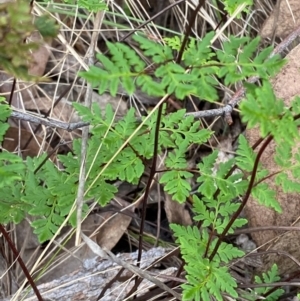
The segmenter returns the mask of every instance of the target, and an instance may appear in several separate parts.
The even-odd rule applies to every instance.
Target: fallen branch
[[[110,259],[106,260],[100,257],[96,257],[89,259],[85,259],[82,266],[79,266],[77,271],[72,272],[50,282],[39,285],[38,287],[44,300],[61,301],[59,300],[93,301],[97,301],[99,294],[109,281],[114,278],[122,266],[126,261],[126,268],[130,269],[123,272],[122,277],[114,282],[100,301],[109,301],[114,300],[119,301],[123,300],[134,284],[132,276],[136,273],[145,277],[139,288],[141,294],[146,293],[152,285],[145,279],[150,278],[152,283],[155,281],[162,287],[164,282],[168,281],[164,275],[160,278],[160,273],[165,273],[152,268],[152,275],[156,272],[156,277],[145,276],[146,270],[157,260],[169,253],[164,249],[159,247],[143,252],[140,269],[135,268],[137,257],[137,252],[120,254],[116,257],[110,254]],[[32,291],[26,293],[25,289],[18,300],[31,301],[37,300]],[[168,276],[174,276],[176,268],[170,268],[166,270]],[[0,299],[0,301],[10,301],[11,297]],[[174,293],[179,297],[179,293]],[[115,258],[112,261],[111,257]],[[118,262],[115,262],[116,258]],[[167,287],[169,291],[171,289]]]
[[[36,115],[30,114],[26,112],[21,112],[16,110],[12,110],[10,118],[11,117],[13,117],[22,120],[34,123],[40,124],[51,127],[60,128],[66,130],[70,132],[75,130],[89,125],[89,123],[87,122],[82,122],[82,121],[74,123],[69,123],[61,122],[61,121],[50,118],[45,118],[38,115]]]

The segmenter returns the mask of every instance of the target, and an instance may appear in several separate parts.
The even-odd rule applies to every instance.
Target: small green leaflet
[[[253,0],[227,0],[223,2],[225,6],[225,10],[231,15],[235,12],[238,7],[243,4],[249,6],[253,5]],[[243,10],[244,12],[248,12],[248,10],[246,6]],[[238,14],[237,16],[239,19],[240,15],[240,14]]]
[[[160,183],[167,184],[164,186],[164,190],[170,194],[171,194],[173,199],[181,203],[184,203],[189,195],[191,190],[191,186],[190,185],[187,181],[186,179],[190,178],[194,175],[193,174],[186,171],[180,171],[173,170],[169,171],[166,171],[160,179]]]
[[[258,203],[263,205],[267,207],[273,208],[275,210],[279,213],[283,212],[278,201],[277,200],[276,196],[276,192],[270,188],[267,184],[262,182],[256,186],[252,189],[251,194],[258,202]]]
[[[238,143],[238,148],[236,152],[237,154],[236,158],[236,162],[238,166],[241,170],[251,172],[253,168],[256,156],[252,148],[250,147],[248,142],[244,135],[240,134],[238,139],[239,145]]]
[[[256,275],[255,278],[255,283],[259,284],[266,283],[275,283],[280,280],[279,274],[278,272],[278,268],[276,264],[273,264],[273,265],[270,270],[265,273],[262,274],[262,278]],[[271,290],[272,290],[272,287],[259,287],[255,288],[256,295],[262,295],[266,294],[268,296],[264,299],[267,301],[275,301],[279,300],[280,296],[282,296],[284,292],[284,290],[280,288],[274,291],[270,294],[267,293]]]

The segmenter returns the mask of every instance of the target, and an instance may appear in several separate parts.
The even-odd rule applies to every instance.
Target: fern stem
[[[139,237],[139,246],[137,262],[137,266],[139,267],[142,254],[143,233],[144,229],[145,220],[146,214],[147,200],[150,192],[151,184],[156,172],[156,167],[158,152],[159,137],[159,133],[161,118],[163,106],[162,104],[158,107],[158,111],[155,130],[154,144],[153,157],[152,167],[151,165],[150,174],[147,183],[144,196],[142,207],[142,213],[140,226]]]
[[[205,0],[200,0],[191,17],[188,23],[184,37],[184,38],[179,51],[176,59],[176,63],[178,64],[181,62],[185,48],[186,46],[192,30],[192,26],[194,25],[197,15],[202,6],[205,4]]]
[[[255,179],[259,161],[264,151],[268,145],[273,139],[273,136],[269,135],[261,147],[258,152],[254,163],[253,170],[246,193],[240,206],[231,219],[227,225],[218,239],[218,240],[215,247],[212,252],[209,258],[210,262],[212,260],[216,254],[221,243],[224,239],[228,231],[231,227],[234,222],[239,216],[246,205],[251,193],[251,191],[253,187]]]
[[[14,94],[16,83],[16,79],[14,76],[13,81],[10,94],[8,104],[11,106]]]
[[[39,301],[43,301],[43,299],[40,293],[31,276],[19,253],[14,244],[11,240],[7,232],[3,226],[4,225],[0,224],[0,231],[9,245],[11,250],[13,253],[24,273],[28,281],[37,297],[37,298]]]

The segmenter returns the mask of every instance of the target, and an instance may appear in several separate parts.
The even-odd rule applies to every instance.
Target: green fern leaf
[[[275,161],[278,166],[284,169],[291,169],[295,167],[295,163],[293,163],[291,159],[292,159],[293,155],[292,154],[292,145],[288,143],[282,143],[278,145],[276,145],[276,152],[274,158]],[[295,156],[295,160],[297,156],[297,154],[296,153]]]
[[[39,165],[40,158],[27,158],[27,168],[28,168],[24,183],[24,192],[21,199],[24,203],[31,206],[30,210],[27,211],[32,215],[37,216],[37,219],[33,225],[40,241],[42,242],[51,239],[53,235],[57,230],[64,219],[64,216],[68,214],[72,206],[75,199],[75,193],[77,190],[77,177],[72,177],[65,173],[59,171],[52,162],[48,161],[46,163],[37,173],[34,173],[35,166]],[[43,182],[43,186],[39,184]]]
[[[140,74],[142,75],[139,75],[136,82],[137,82],[137,85],[141,87],[142,91],[151,96],[158,96],[160,97],[165,95],[166,93],[164,85],[163,85],[160,83],[155,81],[148,75]]]
[[[242,0],[244,1],[238,0],[226,0],[225,2],[224,0],[225,10],[231,15],[235,12],[239,5],[243,4],[251,6],[252,4],[253,6],[253,1],[251,0]],[[245,7],[244,12],[247,12],[247,8],[246,9]],[[238,15],[237,17],[239,17]]]
[[[135,120],[135,112],[133,108],[131,108],[123,118],[123,119],[118,122],[115,126],[115,130],[120,136],[120,138],[124,139],[124,140],[128,138],[136,128],[137,126],[137,124]]]
[[[232,229],[242,228],[244,226],[248,223],[248,220],[245,218],[239,218],[235,220],[231,228]],[[234,232],[233,230],[232,233]]]
[[[13,222],[17,224],[21,222],[25,217],[25,216],[32,206],[27,204],[21,201],[23,190],[23,184],[18,181],[13,181],[8,185],[1,187],[0,192],[0,201],[1,205],[0,216],[0,223],[5,224],[10,223],[8,222]]]
[[[9,117],[11,113],[11,109],[9,105],[5,103],[5,99],[4,97],[0,97],[0,109],[1,107],[0,114],[0,120],[1,122],[5,122],[8,117]]]
[[[211,300],[207,290],[205,289],[207,288],[203,288],[200,294],[200,290],[196,287],[189,284],[182,284],[181,286],[183,289],[182,301],[189,301],[193,300],[198,301],[202,300],[205,301],[209,301]],[[188,278],[189,282],[193,282],[191,277]]]
[[[259,37],[256,38],[250,41],[249,37],[239,38],[233,37],[231,36],[228,42],[224,42],[224,52],[220,50],[217,51],[217,56],[222,65],[219,71],[219,77],[224,77],[225,85],[232,84],[251,76],[258,76],[265,79],[268,79],[270,75],[274,75],[283,65],[284,61],[277,56],[268,59],[267,56],[271,51],[271,47],[265,50],[255,58],[253,62],[251,60],[255,55],[259,41]]]
[[[277,125],[271,133],[274,135],[274,139],[278,144],[283,143],[290,145],[294,145],[295,141],[299,141],[300,139],[297,123],[295,122],[293,117],[290,111],[285,111],[284,116],[281,117],[277,124]]]
[[[243,121],[247,123],[249,128],[252,128],[259,123],[261,135],[263,137],[270,133],[279,138],[284,138],[285,133],[282,133],[282,129],[278,127],[278,122],[281,118],[283,112],[285,111],[283,101],[276,99],[274,93],[273,89],[270,84],[271,83],[264,82],[263,86],[255,89],[255,95],[247,94],[247,101],[242,102],[241,106],[242,116]],[[293,129],[296,125],[289,123]]]
[[[167,158],[165,164],[167,168],[172,168],[172,170],[165,172],[160,179],[160,183],[166,183],[164,190],[173,196],[173,199],[179,201],[177,202],[183,203],[189,195],[191,190],[191,185],[186,181],[193,176],[193,174],[182,169],[187,169],[187,163],[185,157],[185,151],[187,147],[187,143],[180,144],[179,149],[175,149],[175,151],[169,153]]]
[[[265,183],[260,183],[252,189],[251,194],[259,203],[268,207],[272,208],[281,214],[282,210],[279,203],[276,198],[276,193],[275,191],[270,189],[268,185]]]
[[[186,277],[189,283],[189,286],[183,285],[183,289],[188,288],[188,296],[193,298],[188,300],[201,300],[200,295],[204,292],[203,296],[205,299],[209,295],[214,296],[216,300],[223,301],[222,293],[227,292],[231,297],[236,298],[238,297],[237,290],[236,292],[237,283],[230,274],[227,267],[220,267],[218,263],[214,262],[210,262],[206,259],[203,260],[197,267],[195,266],[186,265],[185,269],[188,275]],[[185,291],[182,293],[185,294]]]
[[[272,52],[272,48],[270,47],[268,47],[264,49],[254,58],[254,64],[258,65],[259,64],[263,64],[269,57]],[[263,78],[265,78],[264,76]]]
[[[216,281],[211,281],[210,284],[213,284],[215,287],[214,291],[212,291],[213,296],[214,294],[215,296],[217,291],[221,296],[221,292],[226,292],[231,296],[234,298],[238,298],[238,294],[236,288],[237,288],[237,284],[235,280],[230,274],[227,267],[220,267],[216,265],[214,268],[213,273],[215,280]],[[223,300],[223,298],[222,298],[218,300]]]
[[[202,182],[200,181],[204,180],[198,189],[198,192],[204,195],[209,199],[211,199],[216,191],[217,190],[217,186],[216,186],[213,178],[211,177],[200,176],[197,180],[197,181]]]
[[[185,74],[185,69],[179,65],[169,62],[169,63],[162,65],[158,68],[156,69],[155,74],[158,78],[162,78],[161,84],[168,94],[171,94],[175,92],[176,98],[177,96],[180,100],[187,96],[191,94],[196,92],[195,86],[187,84],[181,82],[185,80],[185,78],[189,79],[188,74],[186,77]],[[187,94],[182,93],[186,90]]]
[[[285,193],[289,193],[294,192],[298,193],[300,192],[300,188],[299,181],[295,180],[291,180],[286,173],[281,173],[277,175],[276,174],[275,181],[276,185],[280,186],[283,190]],[[296,179],[300,177],[296,177],[295,177]],[[299,174],[299,169],[298,172]],[[298,176],[298,174],[296,175]]]
[[[281,280],[278,274],[278,268],[276,264],[273,264],[273,265],[270,270],[266,273],[262,273],[262,278],[256,275],[255,278],[255,283],[259,284],[266,283],[273,283]],[[284,290],[279,288],[270,294],[267,295],[266,300],[269,301],[275,301],[279,299],[284,293]],[[257,295],[261,295],[266,294],[271,290],[271,287],[258,287],[260,288],[255,288],[255,292]]]
[[[76,110],[80,116],[81,116],[82,120],[90,122],[93,118],[94,120],[94,115],[92,113],[90,109],[83,105],[75,102],[73,102],[72,105]]]
[[[292,100],[291,104],[292,112],[296,115],[300,114],[300,97],[298,96],[294,96],[296,97]]]
[[[177,86],[176,88],[175,86],[175,95],[178,99],[182,100],[183,99],[187,96],[192,95],[197,93],[197,90],[194,85],[186,83],[183,83],[179,82]]]
[[[1,154],[0,152],[0,175],[1,177],[0,188],[4,187],[7,185],[11,185],[12,182],[16,180],[20,180],[24,177],[25,166],[21,158],[14,154],[6,152],[2,152]]]
[[[253,56],[256,51],[258,47],[258,45],[260,41],[260,37],[258,36],[247,43],[243,48],[241,52],[238,57],[239,61],[239,63],[244,64],[242,63],[247,63],[249,62],[249,58],[253,57]]]
[[[139,43],[141,48],[143,49],[146,56],[150,56],[155,63],[163,63],[165,62],[173,59],[172,49],[169,47],[164,45],[164,46],[157,43],[139,35],[136,35],[132,38]]]
[[[111,95],[115,96],[117,93],[120,84],[122,83],[125,90],[130,96],[135,90],[133,78],[143,71],[145,64],[136,54],[133,50],[126,46],[120,43],[113,43],[107,42],[107,46],[112,56],[111,60],[105,56],[101,54],[97,54],[97,57],[103,65],[103,69],[95,66],[91,66],[89,70],[84,72],[80,72],[80,76],[85,79],[89,81],[93,87],[99,87],[99,94],[103,94],[107,89],[110,91]]]
[[[196,41],[195,46],[191,45],[185,53],[185,57],[184,62],[186,66],[200,66],[205,63],[213,57],[214,55],[212,52],[211,45],[211,41],[215,33],[213,31],[208,33],[207,33],[202,40]]]
[[[252,148],[250,147],[248,142],[244,136],[245,135],[240,135],[238,139],[238,148],[236,152],[237,153],[236,162],[237,166],[241,169],[248,172],[252,171],[254,164],[256,155],[255,154]]]
[[[0,97],[0,142],[4,141],[3,140],[3,138],[6,132],[9,127],[9,124],[6,123],[7,118],[10,116],[11,112],[10,106],[4,103],[3,104],[4,98]]]
[[[149,159],[153,156],[154,143],[153,139],[150,138],[154,137],[151,135],[147,136],[142,134],[135,137],[131,140],[130,144],[133,148],[140,156],[144,158]]]
[[[214,180],[212,176],[212,172],[218,153],[219,152],[215,151],[211,154],[203,159],[203,163],[198,163],[198,167],[201,173],[201,176],[197,178],[197,182],[201,183],[197,191],[207,197],[205,198],[211,199],[214,193],[216,192],[217,188],[214,182]]]
[[[190,184],[185,180],[192,177],[193,176],[191,173],[184,171],[171,170],[164,173],[163,175],[160,179],[160,183],[164,184],[165,182],[164,190],[173,196],[173,199],[181,203],[185,202],[187,197],[189,196],[191,189],[191,188]]]
[[[118,190],[114,185],[108,183],[102,179],[99,179],[93,186],[89,191],[87,195],[88,198],[94,198],[101,206],[105,206],[106,205],[113,199],[115,195]]]
[[[123,181],[127,181],[131,183],[135,183],[136,184],[143,173],[144,171],[144,167],[143,163],[140,158],[138,158],[134,152],[128,148],[127,148],[123,150],[111,164],[109,168],[111,172],[112,172],[116,175],[118,175],[118,178]]]
[[[178,36],[175,36],[171,38],[166,37],[165,39],[164,37],[164,40],[167,44],[169,46],[174,50],[179,50],[181,45],[182,41]]]
[[[195,95],[202,99],[204,99],[211,102],[215,102],[218,98],[217,88],[218,82],[212,75],[216,74],[218,68],[216,67],[205,67],[205,66],[202,68],[194,68],[191,72],[191,76],[192,74],[195,78],[194,82],[197,88],[196,94]]]
[[[174,232],[176,238],[176,242],[180,243],[181,253],[186,263],[185,268],[188,276],[186,276],[188,283],[182,285],[183,291],[183,300],[210,300],[210,296],[214,296],[218,300],[223,300],[222,293],[227,292],[234,298],[238,297],[236,289],[237,285],[235,280],[230,275],[227,267],[223,266],[220,266],[220,261],[227,262],[233,258],[241,256],[244,253],[230,245],[222,244],[221,250],[219,256],[216,261],[210,261],[206,258],[203,258],[209,238],[207,231],[202,230],[201,234],[197,227],[184,227],[179,225],[171,224],[170,227]]]
[[[58,227],[51,227],[51,223],[45,218],[46,219],[42,219],[34,220],[31,224],[31,225],[34,229],[34,233],[38,236],[40,242],[44,242],[50,239],[53,235],[58,229]]]
[[[241,257],[245,255],[245,253],[241,250],[237,248],[230,244],[222,242],[218,250],[217,258],[218,256],[221,263],[222,262],[228,263],[233,259]],[[212,247],[213,249],[217,241],[217,239],[214,239],[212,245]]]
[[[214,173],[212,172],[213,168],[210,168],[210,165],[206,166],[207,163],[203,159],[204,163],[198,165],[201,172],[201,176],[196,181],[201,183],[198,191],[203,194],[210,200],[218,187],[224,195],[229,195],[233,198],[245,192],[247,187],[247,182],[242,180],[242,174],[233,174],[226,178],[226,176],[230,169],[233,165],[236,160],[232,159],[225,162],[219,164],[218,169]],[[218,154],[213,154],[211,158],[216,158]]]
[[[194,220],[197,221],[202,221],[203,223],[203,227],[207,227],[212,225],[214,222],[214,220],[215,214],[211,213],[206,205],[206,201],[205,203],[202,199],[200,200],[195,194],[193,197],[193,205],[194,203],[193,210],[196,215],[194,216]]]

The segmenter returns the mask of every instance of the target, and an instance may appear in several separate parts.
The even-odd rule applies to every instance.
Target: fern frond
[[[186,66],[200,66],[211,60],[211,58],[215,56],[211,48],[211,41],[215,33],[213,32],[209,32],[204,36],[202,40],[198,40],[193,43],[192,43],[188,46],[190,46],[185,52],[185,58],[184,62]]]
[[[99,178],[90,189],[87,194],[87,198],[92,198],[102,206],[104,206],[108,204],[114,197],[118,190],[115,186],[106,182],[103,178]]]
[[[163,175],[160,180],[160,183],[165,184],[164,189],[167,192],[172,195],[173,199],[181,203],[184,203],[189,195],[191,190],[191,186],[190,185],[187,181],[187,179],[192,177],[193,176],[191,173],[184,171],[179,171],[173,170],[171,171],[166,171]]]
[[[282,212],[282,210],[278,201],[276,197],[276,192],[269,187],[266,183],[261,183],[257,185],[252,189],[251,194],[255,200],[256,200],[261,204],[267,207],[270,207],[280,213]]]
[[[221,262],[228,263],[232,260],[236,258],[239,258],[245,255],[245,253],[241,250],[235,247],[231,244],[226,243],[222,242],[218,250],[216,261],[217,259]],[[212,243],[212,248],[214,248],[215,244],[217,241],[217,239],[214,239]]]
[[[72,206],[75,200],[74,196],[76,195],[77,183],[78,178],[59,171],[58,170],[51,161],[47,161],[45,165],[36,173],[34,173],[35,166],[37,166],[41,159],[39,158],[27,158],[27,166],[28,168],[24,184],[24,192],[21,199],[25,204],[31,205],[31,207],[28,211],[28,213],[38,217],[32,224],[38,237],[41,242],[51,239],[53,235],[57,230],[64,220],[65,216],[69,213]],[[86,204],[84,207],[84,211],[88,210]]]
[[[243,4],[246,5],[250,6],[253,5],[253,0],[242,0],[244,1],[236,0],[226,0],[225,2],[224,0],[225,9],[231,16],[239,6]],[[246,6],[246,8],[242,11],[246,12],[248,11]],[[237,17],[239,17],[238,15]]]
[[[28,212],[32,206],[28,204],[22,202],[21,199],[23,191],[23,186],[22,182],[18,181],[11,181],[10,185],[3,186],[0,190],[0,199],[1,205],[0,216],[0,220],[1,224],[6,224],[12,221],[17,224],[21,222],[25,217]]]
[[[158,63],[157,64],[166,62],[170,60],[173,60],[173,55],[172,50],[169,46],[156,43],[140,35],[136,35],[132,38],[139,43],[141,48],[144,50],[144,55],[151,57],[154,63]]]
[[[273,283],[281,280],[278,274],[278,268],[276,264],[274,264],[271,268],[267,273],[263,273],[261,278],[260,277],[256,275],[255,278],[255,283],[259,284],[266,283]],[[279,299],[284,293],[284,289],[279,288],[270,294],[269,293],[265,299],[267,301],[275,301]],[[262,287],[258,288],[254,288],[257,295],[261,295],[266,294],[271,290],[271,287]]]
[[[240,135],[238,139],[238,148],[236,152],[237,156],[236,157],[236,163],[237,165],[241,170],[249,172],[252,171],[254,164],[256,155],[255,154],[253,150],[249,145],[249,144],[244,135]]]
[[[266,50],[255,58],[255,54],[257,50],[257,46],[259,42],[259,37],[256,38],[250,41],[249,37],[238,38],[231,36],[228,41],[224,43],[224,51],[220,50],[217,51],[217,56],[223,67],[220,68],[219,75],[220,77],[224,77],[224,81],[226,85],[238,82],[250,76],[258,76],[264,79],[268,79],[270,76],[275,74],[283,65],[285,61],[276,56],[267,59],[266,55],[271,52],[271,48]],[[251,61],[253,57],[254,61]]]
[[[233,174],[226,178],[225,176],[233,165],[235,161],[234,159],[229,160],[223,163],[220,163],[217,171],[213,172],[214,163],[216,163],[212,161],[217,159],[217,152],[214,152],[202,161],[204,162],[198,165],[201,175],[197,178],[197,182],[201,184],[198,189],[198,192],[204,195],[210,200],[218,188],[225,195],[229,195],[233,198],[245,192],[247,187],[247,182],[242,179],[242,174],[237,173]]]
[[[9,117],[11,113],[11,109],[10,106],[4,103],[4,98],[2,97],[0,97],[0,142],[4,141],[3,140],[3,138],[6,132],[9,127],[9,125],[10,124],[6,123],[7,118]]]
[[[276,99],[273,89],[270,83],[264,82],[262,87],[256,88],[253,96],[251,93],[247,94],[247,100],[241,103],[242,117],[243,121],[248,123],[248,127],[252,128],[259,123],[261,136],[264,137],[268,134],[272,134],[277,142],[281,143],[285,142],[290,144],[293,140],[293,136],[295,139],[299,136],[296,124],[288,111],[285,109],[283,101]]]

